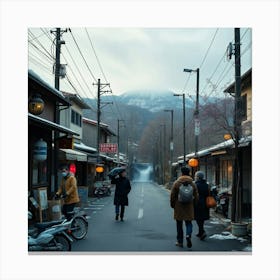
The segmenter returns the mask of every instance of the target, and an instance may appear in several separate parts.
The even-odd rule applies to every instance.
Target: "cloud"
[[[196,69],[200,66],[206,53],[207,57],[203,63],[200,73],[200,82],[201,88],[205,86],[207,80],[214,71],[218,63],[225,53],[228,43],[234,39],[234,28],[220,28],[217,33],[209,52],[208,49],[210,44],[216,31],[216,28],[96,28],[86,27],[92,42],[88,39],[85,28],[73,28],[72,31],[85,58],[95,77],[100,79],[104,82],[104,78],[95,56],[96,53],[105,75],[115,94],[120,94],[126,91],[136,89],[172,89],[176,91],[182,91],[185,83],[190,74],[182,72],[184,68]],[[69,32],[63,34],[63,38],[85,80],[91,87],[93,80]],[[220,65],[215,77],[211,78],[214,84],[226,65],[233,64],[224,58]],[[196,79],[194,74],[191,74],[186,90],[191,92],[195,90]],[[228,77],[223,79],[222,83],[227,83],[232,80],[235,71],[229,71]],[[251,65],[250,59],[251,49],[246,53],[248,62],[243,61],[242,65]],[[62,45],[62,50],[70,65],[71,59]],[[245,36],[246,41],[250,41],[250,36]],[[65,81],[62,81],[61,86],[66,85]],[[246,47],[247,42],[243,42],[244,46]],[[49,48],[52,43],[48,42]],[[94,52],[92,48],[91,43],[93,44]],[[242,28],[242,33],[246,30]],[[72,65],[72,69],[76,68]]]

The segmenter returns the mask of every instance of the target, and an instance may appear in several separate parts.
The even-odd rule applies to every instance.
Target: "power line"
[[[33,42],[29,42],[30,46],[31,46],[38,52],[43,55],[49,60],[53,63],[53,61],[52,57],[48,55],[36,46]]]
[[[91,75],[94,81],[97,83],[97,80],[93,74],[88,64],[85,59],[85,57],[84,57],[78,44],[70,28],[69,29],[70,33],[74,41],[77,48],[78,48],[79,52],[85,63],[87,68]]]
[[[106,83],[108,83],[108,81],[105,75],[102,67],[97,55],[95,50],[91,39],[87,30],[87,28],[85,28],[85,30],[87,34],[89,40],[93,51],[97,61],[102,74]]]
[[[219,30],[219,28],[216,29],[211,41],[209,46],[207,50],[201,63],[199,67],[199,69],[201,69],[206,59],[213,44],[217,34]],[[187,86],[190,79],[190,77],[192,73],[193,72],[190,72],[187,80],[182,91],[182,93],[186,91],[185,90]]]
[[[46,49],[38,39],[39,38],[35,38],[35,35],[30,31],[32,30],[27,31],[34,37],[36,41],[43,50],[54,60],[54,56]]]
[[[199,69],[201,69],[203,64],[204,64],[204,63],[209,52],[212,46],[218,32],[219,28],[217,28],[213,37],[208,48],[204,57],[200,66],[199,65]]]
[[[33,58],[34,59],[38,61],[38,63],[39,63],[49,70],[50,70],[51,66],[46,63],[51,63],[47,61],[44,61],[39,57],[30,52],[29,51],[28,56]]]
[[[84,77],[79,69],[79,68],[76,63],[69,50],[66,44],[65,47],[65,48],[67,51],[72,60],[72,61],[74,64],[81,78],[85,84],[89,92],[90,92],[92,95],[91,90],[88,85],[84,78]]]

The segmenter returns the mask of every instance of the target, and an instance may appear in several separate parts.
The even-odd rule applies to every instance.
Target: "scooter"
[[[227,217],[228,213],[229,205],[229,196],[228,192],[221,192],[223,193],[219,193],[217,197],[217,203],[216,212],[221,212],[223,215]]]
[[[69,226],[69,224],[58,224],[56,225],[52,225],[48,228],[41,232],[33,232],[33,235],[29,234],[28,237],[28,251],[71,251],[71,244],[73,241],[69,235],[67,235],[66,231]],[[29,211],[28,215],[28,219],[32,218],[32,215]]]
[[[39,223],[34,224],[35,228],[37,229],[39,233],[44,231],[50,227],[57,225],[57,226],[62,225],[66,226],[65,234],[70,235],[75,239],[78,240],[84,239],[87,234],[88,230],[88,218],[89,218],[84,211],[81,211],[79,207],[75,207],[73,211],[67,213],[67,217],[66,217],[62,219],[49,222],[45,222]]]

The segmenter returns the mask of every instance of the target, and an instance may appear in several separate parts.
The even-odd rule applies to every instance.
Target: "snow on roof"
[[[41,85],[45,87],[51,91],[58,95],[64,99],[65,99],[64,95],[58,90],[49,84],[45,81],[37,74],[32,70],[30,68],[28,71],[28,75],[33,79],[34,79],[41,84]]]
[[[74,143],[74,147],[80,150],[91,152],[96,153],[97,151],[97,149],[86,145],[82,143]]]
[[[234,143],[233,139],[229,139],[218,144],[214,145],[202,150],[198,151],[197,154],[198,157],[201,157],[211,153],[212,152],[223,149],[227,148],[231,148],[234,147]],[[252,136],[247,136],[245,137],[244,137],[239,140],[239,145],[237,146],[242,147],[247,146],[252,140]],[[195,154],[194,152],[186,155],[186,159],[189,159],[195,156]],[[177,158],[180,160],[184,159],[183,158],[183,156],[181,156]]]

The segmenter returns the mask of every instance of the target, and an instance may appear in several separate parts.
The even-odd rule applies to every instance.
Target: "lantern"
[[[230,136],[232,135],[228,133],[224,135],[224,139],[226,140],[230,140],[232,137]]]
[[[43,139],[40,139],[34,143],[33,155],[35,160],[39,161],[43,161],[47,159],[47,142],[43,141]]]
[[[197,167],[199,163],[197,159],[195,158],[193,158],[188,161],[188,165],[192,167]]]
[[[29,112],[35,115],[39,115],[43,112],[44,108],[44,101],[42,100],[40,95],[36,94],[37,95],[34,95],[30,98],[28,106]]]
[[[102,173],[104,170],[103,166],[96,166],[96,172],[98,173]]]
[[[76,165],[73,163],[71,163],[69,169],[69,171],[75,175],[76,171]]]

